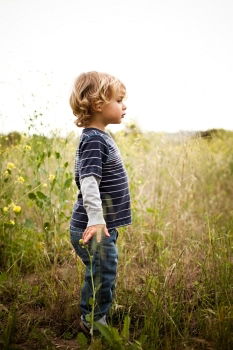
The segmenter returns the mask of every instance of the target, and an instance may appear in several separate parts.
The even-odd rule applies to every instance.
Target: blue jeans
[[[94,319],[98,320],[107,313],[111,305],[114,293],[116,278],[118,259],[118,250],[116,244],[118,236],[118,231],[114,228],[108,230],[110,237],[103,236],[100,242],[98,244],[95,236],[86,244],[84,249],[79,243],[79,242],[85,229],[79,228],[76,229],[70,228],[70,236],[71,242],[77,254],[85,265],[86,267],[84,284],[81,293],[81,300],[80,305],[81,313],[84,317],[91,312],[92,308],[90,300],[93,296],[93,290],[91,280],[91,267],[90,258],[87,249],[89,250],[89,254],[93,256],[92,265],[93,276],[96,293],[96,301],[94,311]]]

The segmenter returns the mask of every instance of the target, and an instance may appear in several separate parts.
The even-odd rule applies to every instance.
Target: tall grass
[[[233,189],[232,185],[233,171],[233,136],[231,132],[220,131],[209,139],[198,137],[172,137],[165,134],[143,133],[135,128],[118,132],[114,136],[121,152],[129,178],[133,225],[119,228],[120,234],[118,240],[119,260],[116,295],[110,314],[110,328],[103,338],[96,338],[90,346],[80,334],[78,325],[80,289],[83,281],[83,266],[74,253],[69,240],[69,222],[73,204],[78,194],[73,178],[74,155],[79,140],[72,133],[66,139],[56,136],[49,138],[23,135],[14,142],[2,136],[1,147],[0,180],[1,184],[0,257],[1,272],[0,277],[0,328],[1,344],[6,349],[17,345],[27,349],[85,348],[108,349],[231,349],[233,345],[233,205]]]

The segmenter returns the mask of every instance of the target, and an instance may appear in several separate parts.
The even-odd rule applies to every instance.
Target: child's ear
[[[92,105],[92,109],[96,112],[101,112],[102,110],[102,105],[99,103],[97,103],[93,102]]]

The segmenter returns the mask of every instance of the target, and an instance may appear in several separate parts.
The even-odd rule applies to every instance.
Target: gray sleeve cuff
[[[106,224],[105,219],[104,221],[103,213],[102,209],[98,212],[97,210],[93,211],[89,211],[88,214],[88,222],[87,227],[90,226],[100,224]]]
[[[83,197],[83,205],[86,210],[88,217],[88,222],[87,227],[90,226],[100,224],[106,224],[103,214],[102,202],[100,197],[99,186],[100,180],[99,178],[92,175],[93,176],[89,176],[85,177],[80,181],[82,197]]]

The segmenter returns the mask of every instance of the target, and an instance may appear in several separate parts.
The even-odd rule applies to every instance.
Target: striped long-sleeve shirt
[[[88,217],[82,195],[80,182],[86,177],[94,176],[99,179],[98,183],[100,196],[102,203],[103,216],[108,229],[131,224],[131,218],[130,197],[127,173],[121,158],[120,152],[115,142],[110,134],[94,127],[82,129],[83,130],[76,153],[75,162],[75,181],[79,190],[77,199],[74,205],[70,224],[72,228],[86,228],[88,223]],[[90,215],[90,210],[88,214]]]

